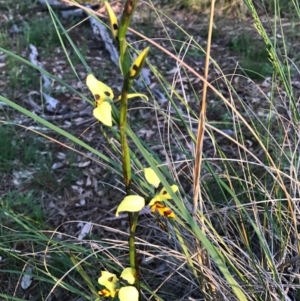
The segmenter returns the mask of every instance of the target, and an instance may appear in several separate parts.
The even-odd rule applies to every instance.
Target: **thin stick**
[[[199,116],[199,120],[195,153],[194,177],[193,182],[193,209],[192,214],[194,220],[197,220],[197,216],[198,204],[200,204],[200,210],[203,214],[203,201],[200,189],[200,180],[202,163],[203,147],[203,142],[205,130],[206,106],[207,102],[208,74],[210,59],[211,41],[212,35],[214,14],[215,0],[212,0],[211,4],[210,13],[210,18],[207,42],[206,58],[205,63],[204,78],[203,85],[202,102],[200,111]],[[201,268],[202,272],[201,278],[201,282],[202,290],[206,293],[204,298],[207,299],[214,300],[217,293],[216,288],[207,276],[207,274],[203,268]],[[197,240],[196,243],[198,251],[198,259],[201,267],[205,267],[211,270],[211,262],[206,250],[202,247],[201,242]],[[203,226],[205,222],[203,217],[200,217],[200,222]],[[203,227],[201,231],[205,232],[205,227]]]

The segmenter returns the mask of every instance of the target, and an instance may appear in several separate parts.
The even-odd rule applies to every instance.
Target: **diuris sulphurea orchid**
[[[113,100],[114,95],[112,89],[100,81],[95,78],[93,74],[89,74],[86,79],[86,83],[89,89],[93,95],[95,100],[94,105],[95,103],[95,108],[93,112],[94,117],[107,126],[112,126],[112,116],[111,112],[112,110],[110,102]]]
[[[120,301],[138,301],[139,297],[138,290],[133,286],[132,286],[135,282],[135,276],[132,269],[129,267],[124,269],[119,277],[127,281],[131,285],[121,287],[120,282],[116,275],[107,271],[102,271],[100,276],[97,282],[105,287],[105,288],[99,291],[99,295],[106,297],[110,297],[114,298],[117,294]]]
[[[149,205],[152,212],[156,212],[165,217],[171,218],[175,218],[175,214],[172,210],[162,203],[163,201],[172,199],[171,195],[167,192],[165,188],[162,188],[158,194],[154,195],[150,201]],[[144,208],[145,204],[145,199],[138,195],[130,195],[125,197],[118,207],[117,209],[116,216],[119,216],[119,212],[125,211],[130,212],[138,212]],[[154,171],[150,168],[144,168],[144,174],[146,179],[148,183],[152,185],[156,188],[158,188],[160,181],[158,177]],[[171,188],[175,194],[178,190],[178,185],[172,185]]]
[[[110,296],[114,298],[118,290],[118,283],[119,281],[116,275],[106,271],[102,271],[101,273],[101,277],[98,280],[99,284],[105,286],[105,289],[99,291],[99,294],[105,296]]]
[[[175,218],[175,215],[173,211],[162,203],[163,201],[172,199],[171,195],[167,192],[165,188],[162,188],[159,193],[154,196],[151,200],[149,204],[150,207],[152,212],[157,212],[161,215],[170,218]],[[145,168],[144,171],[145,177],[149,184],[153,185],[156,188],[158,188],[160,181],[158,177],[154,171],[150,168]],[[171,188],[175,194],[178,190],[178,186],[176,185],[172,185]]]
[[[105,125],[108,126],[112,126],[112,108],[111,104],[114,99],[114,94],[111,88],[102,82],[96,79],[96,78],[93,74],[89,74],[86,79],[86,83],[89,89],[93,95],[95,100],[94,102],[95,106],[93,113],[94,117]],[[137,93],[128,94],[128,99],[136,97],[141,97],[148,101],[147,96],[143,94]],[[120,100],[120,96],[116,100]]]

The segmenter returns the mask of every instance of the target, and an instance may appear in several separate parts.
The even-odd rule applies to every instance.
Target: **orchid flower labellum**
[[[139,297],[139,294],[137,289],[133,286],[125,286],[127,287],[122,287],[119,292],[118,296],[120,301],[138,301]]]
[[[170,208],[166,206],[162,203],[160,202],[167,200],[171,200],[172,198],[170,194],[168,193],[167,192],[165,188],[162,188],[158,195],[154,196],[154,198],[150,201],[149,205],[151,209],[152,213],[153,212],[157,211],[160,215],[170,218],[175,218],[175,214],[174,213]],[[174,193],[178,191],[178,186],[174,185],[172,185],[171,188]]]

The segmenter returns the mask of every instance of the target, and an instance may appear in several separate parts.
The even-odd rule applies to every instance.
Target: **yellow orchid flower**
[[[158,211],[157,212],[161,215],[170,218],[175,218],[175,215],[172,210],[160,202],[167,200],[171,200],[172,198],[165,188],[162,188],[158,194],[153,197],[149,204],[150,207],[152,212]],[[144,171],[145,177],[148,183],[152,185],[156,188],[159,186],[160,182],[159,178],[153,170],[152,168],[145,168]],[[176,185],[172,185],[171,188],[175,194],[178,190],[178,186]]]
[[[102,271],[101,273],[101,277],[98,279],[98,283],[106,287],[104,288],[107,288],[99,292],[100,295],[107,296],[115,297],[117,290],[118,283],[119,281],[116,275],[106,271]]]
[[[95,105],[96,107],[93,111],[93,113],[94,117],[105,125],[108,126],[112,126],[112,117],[111,110],[112,112],[111,104],[108,102],[113,100],[114,95],[112,89],[100,81],[95,78],[93,74],[89,74],[86,79],[86,83],[89,89],[92,93],[94,97],[95,101]]]
[[[162,188],[161,191],[152,198],[149,204],[152,212],[157,211],[160,215],[171,218],[175,218],[175,215],[172,210],[160,202],[172,199],[171,195],[167,192],[165,188]],[[123,211],[132,212],[137,212],[142,210],[145,205],[145,199],[138,195],[129,195],[124,198],[119,205],[117,209],[116,216],[119,216],[119,212]],[[156,188],[160,185],[160,180],[154,171],[150,168],[145,168],[144,171],[145,177],[148,183],[152,185]],[[171,188],[175,194],[178,190],[178,185],[172,185]]]
[[[99,291],[99,295],[106,297],[110,297],[114,298],[117,294],[120,301],[138,301],[139,297],[139,293],[137,289],[133,286],[127,286],[119,288],[120,287],[119,280],[116,275],[106,271],[102,271],[101,276],[98,280],[99,284],[100,284],[106,287]],[[126,280],[130,284],[134,284],[135,280],[135,276],[131,267],[129,267],[124,269],[120,277]]]
[[[129,71],[128,75],[130,79],[135,79],[139,74],[141,70],[142,69],[146,59],[146,57],[149,51],[149,47],[147,47],[141,52],[134,62],[129,70]]]
[[[145,205],[145,201],[143,197],[136,195],[128,195],[130,196],[126,196],[120,204],[117,209],[116,216],[119,216],[119,212],[124,211],[133,212],[137,212],[141,210]]]
[[[122,287],[119,291],[118,296],[120,301],[138,301],[139,297],[139,294],[137,289],[133,286],[125,286],[127,287]]]
[[[95,106],[93,113],[94,117],[105,125],[108,126],[112,126],[112,108],[110,102],[113,101],[114,94],[111,88],[95,78],[94,74],[89,74],[86,79],[86,83],[89,89],[93,95],[95,100],[94,102]],[[136,97],[140,97],[148,100],[147,96],[143,94],[137,93],[128,94],[128,99]],[[121,98],[120,96],[115,100],[120,100]]]
[[[118,21],[116,16],[110,5],[106,0],[104,3],[106,8],[109,19],[111,30],[113,37],[116,38],[118,32],[119,24],[118,26]]]

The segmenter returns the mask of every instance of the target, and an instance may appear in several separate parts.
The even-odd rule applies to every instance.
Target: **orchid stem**
[[[126,191],[127,195],[130,195],[131,186],[130,188],[131,180],[131,174],[130,153],[126,135],[126,131],[125,131],[127,123],[127,114],[128,100],[129,80],[125,78],[124,80],[121,97],[120,116],[119,126],[120,132],[121,143],[122,153],[122,161],[123,171],[124,183],[126,187]]]
[[[137,4],[137,0],[126,0],[123,13],[120,22],[120,26],[117,34],[120,57],[120,66],[124,79],[121,96],[119,125],[122,154],[123,177],[127,196],[131,194],[131,170],[130,151],[126,135],[128,100],[128,94],[132,84],[132,81],[128,75],[130,64],[130,58],[127,47],[126,35],[132,16]],[[130,213],[129,211],[128,216],[130,229],[129,242],[129,256],[130,266],[136,278],[135,284],[140,296],[140,285],[139,266],[137,256],[135,240],[135,236],[138,219],[138,213]]]
[[[124,182],[126,190],[126,194],[129,195],[131,194],[131,171],[130,152],[127,140],[126,133],[127,118],[128,98],[128,93],[131,83],[129,79],[125,77],[124,80],[121,96],[120,115],[119,125],[121,142],[122,156],[122,162]],[[135,235],[138,219],[138,213],[133,214],[129,212],[128,215],[130,229],[129,242],[129,255],[130,265],[136,277],[136,287],[140,293],[139,268],[136,251],[135,239]]]

